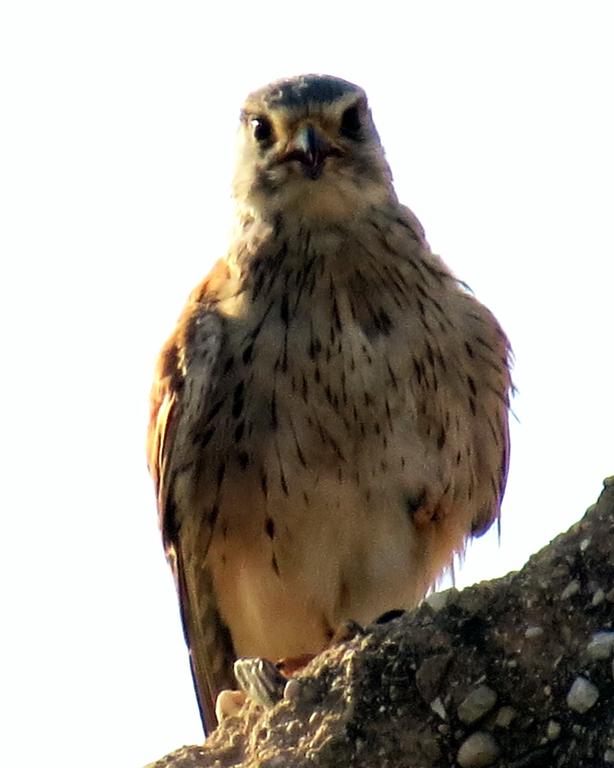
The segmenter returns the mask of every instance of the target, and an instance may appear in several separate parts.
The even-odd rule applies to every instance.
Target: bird
[[[510,342],[495,317],[431,250],[417,216],[400,203],[364,89],[337,76],[309,74],[278,80],[249,94],[240,113],[234,181],[235,224],[228,250],[192,293],[158,359],[152,389],[147,449],[165,552],[174,575],[195,687],[205,734],[217,725],[215,702],[222,691],[237,688],[232,665],[242,657],[270,660],[309,658],[326,648],[346,621],[368,626],[385,612],[414,608],[473,536],[481,535],[499,516],[509,465]]]

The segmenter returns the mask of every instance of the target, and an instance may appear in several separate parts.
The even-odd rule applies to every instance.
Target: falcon
[[[278,81],[250,94],[241,112],[235,177],[236,229],[227,253],[194,290],[160,355],[152,391],[148,451],[164,545],[176,582],[197,697],[206,732],[216,726],[215,702],[221,691],[236,687],[232,666],[237,658],[300,659],[321,652],[349,619],[367,625],[386,612],[414,607],[471,536],[482,534],[498,518],[507,475],[510,346],[496,319],[431,251],[417,218],[399,202],[363,89],[332,76],[306,75]]]

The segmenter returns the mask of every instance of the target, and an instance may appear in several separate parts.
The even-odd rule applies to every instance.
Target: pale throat
[[[239,211],[248,212],[253,219],[264,222],[273,222],[281,216],[288,226],[295,222],[297,227],[307,226],[311,230],[325,230],[330,227],[336,227],[345,225],[354,226],[356,222],[362,220],[367,212],[396,202],[396,197],[393,190],[389,184],[367,178],[362,180],[349,176],[331,174],[314,181],[306,179],[293,179],[277,190],[269,192],[260,192],[247,196],[247,200],[239,206]]]

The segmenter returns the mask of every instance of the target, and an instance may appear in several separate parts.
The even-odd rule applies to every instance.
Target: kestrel
[[[367,625],[389,610],[414,607],[470,536],[484,532],[498,516],[508,468],[509,343],[496,320],[430,250],[417,218],[399,202],[363,89],[333,76],[306,75],[273,83],[249,95],[241,113],[235,182],[236,232],[227,254],[193,291],[173,333],[161,352],[154,382],[148,444],[149,466],[154,480],[164,544],[177,583],[181,612],[204,729],[215,727],[215,699],[221,690],[234,687],[233,662],[243,656],[273,660],[319,653],[347,619]]]

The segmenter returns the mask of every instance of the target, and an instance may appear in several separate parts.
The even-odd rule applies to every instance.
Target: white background
[[[366,87],[401,197],[419,215],[432,245],[498,317],[512,340],[516,357],[512,461],[499,546],[495,531],[470,548],[458,585],[503,574],[577,519],[600,491],[602,477],[614,472],[612,387],[614,150],[612,11],[607,2],[443,2],[311,3],[99,2],[26,2],[4,2],[0,11],[0,310],[2,382],[2,589],[0,754],[6,766],[136,766],[201,737],[173,586],[160,546],[152,487],[145,468],[144,440],[153,360],[191,288],[225,250],[231,210],[229,195],[235,127],[240,105],[248,91],[280,76],[312,71],[340,75]]]

